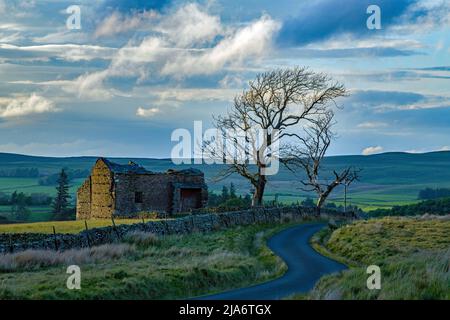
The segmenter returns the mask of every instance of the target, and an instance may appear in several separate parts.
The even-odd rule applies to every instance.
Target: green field
[[[380,208],[389,208],[395,205],[404,205],[416,202],[419,190],[429,187],[434,188],[450,187],[450,152],[435,152],[422,154],[389,153],[367,156],[337,156],[325,158],[324,171],[326,177],[330,175],[333,169],[339,170],[347,166],[352,166],[362,169],[360,181],[350,186],[348,196],[348,203],[359,206],[365,210],[370,210]],[[53,174],[64,168],[89,170],[95,162],[96,157],[81,157],[61,158],[39,157],[0,153],[0,170],[9,170],[17,168],[38,168],[41,174]],[[233,175],[218,183],[214,179],[223,166],[217,165],[187,165],[176,166],[168,159],[138,159],[111,158],[111,160],[120,163],[127,163],[130,159],[153,171],[165,171],[170,168],[183,169],[190,167],[195,167],[205,172],[209,190],[215,192],[220,192],[224,184],[234,183],[238,192],[242,194],[249,193],[251,188],[248,182],[239,176]],[[286,203],[299,202],[312,195],[301,190],[300,178],[281,167],[278,175],[270,176],[265,195],[265,201],[274,200],[276,194],[281,202]],[[9,194],[15,191],[30,193],[45,193],[51,195],[55,194],[55,186],[39,186],[37,178],[10,178],[0,177],[0,192]],[[38,222],[47,217],[42,208],[32,208],[33,213],[29,220]],[[343,188],[337,188],[329,200],[338,204],[343,204]],[[71,181],[70,191],[72,195],[74,204],[76,189],[84,182],[81,178]],[[8,210],[0,207],[0,215]]]
[[[312,299],[416,299],[424,300],[435,299],[450,300],[450,272],[449,268],[450,254],[450,215],[436,218],[386,218],[361,221],[341,227],[333,232],[323,231],[315,237],[316,248],[323,253],[350,265],[350,269],[338,274],[323,277],[309,296]],[[365,269],[370,265],[378,265],[381,270],[381,290],[369,290],[366,286],[367,274]]]
[[[43,233],[48,234],[53,233],[53,228],[54,226],[57,233],[69,233],[73,234],[78,233],[85,230],[85,222],[80,220],[78,221],[58,221],[40,222],[30,223],[10,224],[0,225],[0,233]],[[96,228],[101,227],[112,226],[112,219],[97,219],[95,220],[89,220],[87,223],[89,228]],[[129,224],[142,223],[142,220],[138,219],[116,219],[115,222],[116,225],[125,224]],[[151,220],[149,219],[145,219],[146,222]]]
[[[30,211],[31,212],[27,220],[27,222],[31,222],[48,221],[52,219],[54,215],[52,212],[52,208],[49,206],[29,206],[31,207],[27,207]],[[14,221],[14,217],[11,214],[11,206],[4,206],[0,205],[0,216],[6,217],[10,220]]]
[[[23,192],[27,194],[38,193],[43,193],[48,194],[52,196],[56,194],[56,186],[42,186],[38,184],[38,178],[18,178],[0,177],[0,192],[9,194],[15,191],[19,192]],[[83,182],[83,179],[75,179],[71,181],[70,186],[69,192],[73,195],[75,195],[76,191]]]

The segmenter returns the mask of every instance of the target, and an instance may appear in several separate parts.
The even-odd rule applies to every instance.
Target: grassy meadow
[[[358,222],[344,226],[332,232],[324,230],[316,236],[315,241],[323,245],[317,249],[325,254],[348,264],[352,268],[339,274],[322,277],[308,298],[313,299],[450,299],[450,215],[441,217],[403,218],[396,218],[392,217]],[[367,275],[366,268],[370,265],[378,265],[381,269],[381,290],[368,290],[366,286]]]
[[[71,250],[63,252],[41,251],[28,251],[0,256],[0,299],[124,299],[177,299],[193,297],[266,281],[281,275],[286,269],[285,264],[267,248],[266,239],[282,229],[293,225],[286,223],[281,225],[258,225],[239,227],[208,233],[196,233],[189,235],[175,235],[160,237],[147,233],[137,232],[127,235],[122,243],[117,243],[89,249]],[[82,275],[81,290],[67,290],[66,285],[67,278],[66,267],[75,263],[81,267]]]
[[[31,223],[9,224],[0,225],[0,233],[39,233],[48,234],[53,233],[53,228],[54,226],[57,233],[75,234],[85,230],[85,222],[81,220],[75,221],[60,221],[38,222]],[[101,227],[112,226],[112,219],[95,219],[87,221],[88,228],[97,228]],[[115,225],[142,223],[142,219],[115,219]],[[149,219],[145,219],[146,222],[151,220]]]

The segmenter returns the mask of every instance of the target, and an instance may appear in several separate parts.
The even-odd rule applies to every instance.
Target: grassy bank
[[[10,224],[0,225],[0,233],[41,233],[48,234],[53,233],[53,227],[55,227],[57,233],[66,233],[73,234],[78,233],[85,230],[85,225],[84,221],[79,220],[77,221],[54,221],[44,222],[28,223]],[[112,219],[98,219],[96,220],[89,220],[87,223],[89,228],[96,228],[101,227],[112,226]],[[140,223],[143,221],[139,219],[116,219],[115,221],[116,225],[123,224],[129,224]],[[145,221],[150,221],[149,219],[145,219]]]
[[[434,217],[422,218],[385,218],[359,222],[339,228],[333,232],[323,232],[317,240],[326,245],[319,250],[350,265],[350,269],[339,274],[323,277],[317,284],[309,297],[313,299],[450,299],[450,273],[449,269],[450,253],[450,220],[448,216],[438,218]],[[365,269],[370,265],[378,265],[381,269],[381,290],[367,290],[366,283],[368,276]]]
[[[0,299],[177,299],[212,293],[265,281],[280,275],[287,269],[283,262],[270,251],[266,245],[266,239],[271,235],[293,224],[286,223],[281,225],[260,225],[240,227],[203,234],[199,233],[182,236],[167,236],[163,238],[151,234],[139,233],[129,235],[124,243],[104,246],[98,248],[69,251],[58,254],[48,254],[48,252],[27,252],[19,253],[15,256],[7,255],[0,258]],[[79,264],[82,271],[82,289],[73,291],[66,289],[66,267],[71,264]]]

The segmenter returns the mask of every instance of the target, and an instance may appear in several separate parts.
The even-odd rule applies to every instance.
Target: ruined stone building
[[[184,212],[194,209],[203,207],[207,200],[207,189],[204,178],[204,174],[200,171],[195,169],[179,170],[169,170],[163,173],[157,173],[149,171],[135,163],[131,162],[126,165],[117,164],[103,158],[99,158],[92,169],[91,174],[77,191],[77,219],[108,218],[112,216],[131,216],[141,212],[156,211],[170,213]]]

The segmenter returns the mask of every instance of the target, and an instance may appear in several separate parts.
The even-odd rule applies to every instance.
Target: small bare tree
[[[211,147],[219,141],[208,141],[204,146],[204,156],[217,159],[228,164],[227,169],[220,173],[220,178],[224,178],[232,174],[236,173],[247,179],[254,188],[252,205],[257,206],[263,205],[263,198],[268,176],[267,170],[274,158],[278,162],[277,151],[281,139],[288,136],[290,140],[301,139],[293,129],[297,129],[314,121],[318,117],[326,113],[335,103],[335,99],[346,95],[345,87],[341,84],[332,80],[328,75],[311,71],[307,68],[292,68],[294,69],[277,70],[257,75],[255,80],[250,82],[248,89],[234,99],[234,105],[226,115],[214,117],[215,126],[222,134],[221,140],[222,148]]]
[[[301,144],[295,145],[291,144],[284,146],[282,151],[283,157],[282,161],[292,172],[296,173],[299,169],[306,174],[306,178],[301,180],[303,191],[314,192],[319,196],[316,204],[317,210],[319,216],[322,207],[328,197],[338,185],[345,183],[347,187],[353,182],[358,179],[360,170],[352,167],[348,167],[339,172],[333,169],[333,178],[330,180],[320,178],[321,172],[321,168],[327,151],[334,137],[332,130],[334,114],[332,111],[328,111],[317,119],[311,122],[311,126],[304,129],[305,134],[301,139]]]

